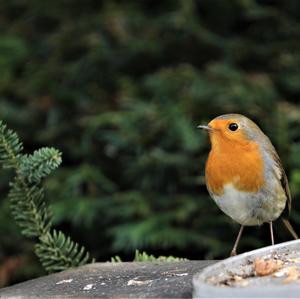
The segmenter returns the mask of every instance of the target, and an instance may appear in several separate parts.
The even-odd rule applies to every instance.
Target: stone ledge
[[[214,261],[185,261],[183,262],[152,262],[138,263],[134,262],[130,263],[99,263],[91,264],[74,269],[42,277],[14,285],[0,290],[0,298],[72,298],[177,298],[192,298],[192,278],[194,274],[210,264],[214,263]]]

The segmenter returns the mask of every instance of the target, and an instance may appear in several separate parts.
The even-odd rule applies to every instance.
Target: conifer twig
[[[91,261],[89,253],[83,248],[59,231],[52,229],[52,216],[48,207],[44,200],[44,191],[40,184],[41,180],[48,175],[61,164],[61,153],[57,150],[53,148],[42,148],[36,151],[31,155],[23,155],[23,146],[16,133],[9,129],[0,120],[0,162],[4,168],[9,168],[15,170],[15,178],[10,184],[9,198],[13,217],[21,229],[23,235],[30,238],[35,238],[36,242],[35,251],[45,269],[49,272],[55,272],[82,265]]]

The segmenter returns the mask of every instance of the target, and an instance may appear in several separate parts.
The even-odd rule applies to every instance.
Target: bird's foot
[[[232,250],[230,254],[231,257],[238,255],[237,254],[236,250]]]

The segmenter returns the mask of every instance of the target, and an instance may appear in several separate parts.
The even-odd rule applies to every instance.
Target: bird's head
[[[208,131],[212,145],[213,147],[218,146],[225,143],[233,145],[242,145],[247,144],[254,141],[259,142],[265,138],[264,133],[260,129],[253,121],[246,117],[242,115],[238,114],[227,114],[216,117],[212,120],[206,125],[199,125],[198,128]]]

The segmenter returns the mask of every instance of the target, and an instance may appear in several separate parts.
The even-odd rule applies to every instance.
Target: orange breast
[[[249,141],[245,143],[239,143],[231,142],[219,137],[217,146],[213,146],[208,158],[206,165],[206,181],[208,189],[216,195],[222,195],[224,185],[230,183],[237,189],[241,191],[252,192],[256,192],[264,185],[264,165],[258,144],[252,141]]]

